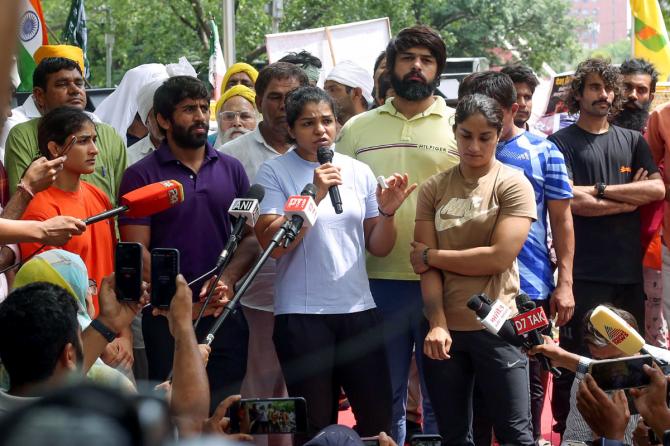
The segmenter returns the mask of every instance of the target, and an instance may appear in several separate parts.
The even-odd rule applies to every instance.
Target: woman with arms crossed
[[[532,187],[521,173],[495,160],[495,151],[502,127],[503,113],[497,101],[481,95],[463,97],[457,106],[454,128],[460,159],[458,166],[429,178],[420,188],[411,261],[416,273],[421,274],[421,285],[425,309],[424,367],[426,383],[445,445],[472,445],[472,395],[474,379],[481,384],[487,407],[483,408],[494,423],[495,434],[501,444],[534,445],[530,421],[530,399],[526,356],[518,349],[484,329],[466,303],[472,295],[483,293],[510,306],[513,315],[517,312],[514,299],[520,291],[518,270],[515,260],[527,236],[536,212]]]
[[[337,129],[332,98],[316,87],[302,87],[287,95],[285,106],[289,132],[296,144],[293,151],[264,163],[254,180],[265,187],[266,193],[261,206],[261,217],[255,227],[259,242],[265,248],[284,222],[283,205],[290,195],[299,195],[306,183],[314,183],[317,189],[318,219],[312,228],[303,227],[298,237],[287,249],[277,248],[272,255],[278,259],[274,307],[275,313],[274,342],[290,396],[306,398],[309,434],[313,435],[326,426],[337,422],[339,388],[344,387],[356,417],[359,434],[369,437],[391,429],[391,390],[379,316],[370,292],[365,265],[365,250],[377,256],[387,255],[395,244],[396,235],[393,214],[417,185],[409,185],[407,175],[395,174],[387,180],[389,188],[381,190],[368,166],[349,157],[335,153],[332,163],[318,164],[317,148],[332,146]],[[327,196],[329,187],[339,185],[344,213],[336,214]]]

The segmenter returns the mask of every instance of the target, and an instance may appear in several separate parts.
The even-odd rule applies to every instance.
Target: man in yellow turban
[[[258,114],[255,105],[255,100],[256,96],[255,91],[243,85],[236,85],[224,92],[216,103],[215,112],[218,125],[218,134],[214,146],[217,149],[224,144],[255,129],[258,119]]]
[[[224,92],[236,85],[242,85],[254,90],[255,88],[255,83],[258,76],[257,70],[252,66],[246,63],[239,62],[232,65],[226,72],[222,81],[223,89]]]

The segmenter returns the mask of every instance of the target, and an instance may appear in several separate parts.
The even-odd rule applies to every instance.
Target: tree
[[[439,30],[446,42],[449,56],[487,56],[497,63],[500,52],[512,55],[536,69],[546,62],[558,69],[564,69],[580,53],[576,29],[582,24],[569,15],[569,0],[338,0],[284,0],[284,17],[280,25],[281,32],[340,24],[389,16],[393,32],[416,23],[424,23]],[[89,20],[89,57],[92,75],[90,81],[94,86],[104,84],[105,69],[104,14],[99,10],[102,5],[111,8],[115,41],[113,56],[113,80],[117,84],[126,70],[140,64],[154,62],[167,63],[174,62],[181,56],[186,56],[197,68],[206,69],[209,30],[206,23],[210,14],[221,24],[221,0],[87,0],[86,7]],[[238,59],[250,62],[262,62],[267,59],[265,52],[265,35],[271,30],[271,20],[266,10],[267,0],[236,0],[236,43]],[[41,0],[47,23],[56,35],[60,35],[68,11],[62,0]]]

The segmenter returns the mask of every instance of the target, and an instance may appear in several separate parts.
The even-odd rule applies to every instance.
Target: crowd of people
[[[359,437],[375,437],[379,445],[403,445],[418,433],[439,435],[444,445],[543,445],[541,422],[549,376],[534,355],[542,354],[564,373],[554,378],[550,405],[561,444],[670,444],[670,413],[666,401],[666,379],[659,369],[645,368],[652,385],[628,392],[605,393],[587,372],[590,361],[626,356],[595,329],[589,319],[594,307],[605,304],[645,336],[656,357],[667,358],[670,303],[670,242],[662,237],[670,228],[664,165],[670,157],[670,103],[650,111],[659,74],[649,62],[633,58],[619,66],[595,57],[579,63],[563,102],[573,123],[550,131],[531,122],[537,76],[520,61],[497,70],[473,73],[461,80],[455,109],[436,93],[447,58],[445,43],[435,30],[417,25],[395,35],[369,71],[348,60],[337,64],[318,88],[322,62],[308,52],[293,53],[260,69],[238,62],[226,71],[218,101],[184,58],[177,65],[148,64],[129,70],[115,92],[93,110],[85,90],[83,52],[67,45],[44,46],[37,52],[32,94],[19,107],[2,112],[0,188],[0,271],[0,444],[74,444],[71,440],[154,445],[172,442],[250,441],[260,445],[362,444]],[[543,309],[561,334],[526,352],[485,328],[466,303],[480,293],[518,313],[515,298],[523,293]],[[270,418],[259,414],[254,436],[232,432],[228,409],[241,398],[304,397],[307,409],[306,433],[265,435]],[[283,204],[312,184],[318,217],[287,244],[277,247],[211,341],[204,340],[260,256],[287,223]],[[113,208],[127,192],[168,179],[183,185],[184,202],[148,217],[127,214],[87,225],[84,219]],[[247,193],[252,183],[263,187],[259,221],[242,233],[236,251],[218,279],[209,273],[231,236],[230,204]],[[142,244],[144,293],[138,302],[119,302],[115,289],[114,254],[117,241]],[[151,251],[156,248],[177,248],[182,264],[169,310],[150,305]],[[336,428],[339,410],[351,406],[356,432]],[[330,202],[337,187],[342,209]],[[147,395],[146,382],[157,384]]]

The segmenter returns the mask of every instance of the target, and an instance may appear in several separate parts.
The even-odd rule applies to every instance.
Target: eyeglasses
[[[238,118],[243,122],[250,122],[255,120],[255,114],[248,112],[241,112],[225,111],[220,113],[220,115],[224,121],[229,122],[233,121]]]
[[[98,294],[98,290],[97,283],[94,279],[89,279],[88,282],[88,292],[92,295],[96,295]]]

